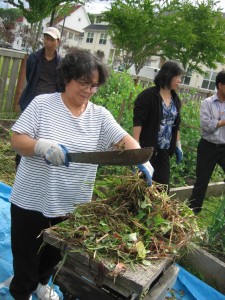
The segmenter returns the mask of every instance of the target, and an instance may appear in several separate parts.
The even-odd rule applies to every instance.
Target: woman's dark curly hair
[[[184,74],[184,70],[183,69],[177,62],[173,61],[168,61],[166,62],[165,62],[157,74],[154,80],[155,85],[160,88],[166,88],[170,89],[171,85],[172,78]]]
[[[105,83],[108,76],[108,71],[106,65],[96,56],[90,53],[88,50],[79,48],[73,48],[67,53],[60,63],[58,69],[58,82],[61,88],[61,91],[65,91],[65,85],[71,81],[72,79],[76,80],[81,78],[87,82],[91,82],[92,72],[97,70],[99,73],[99,81],[98,85],[101,85]]]

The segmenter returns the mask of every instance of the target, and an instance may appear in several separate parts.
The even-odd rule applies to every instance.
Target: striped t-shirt
[[[70,152],[108,151],[112,145],[120,141],[127,134],[115,120],[109,111],[102,107],[89,102],[84,113],[77,117],[73,116],[68,108],[64,105],[60,93],[53,93],[55,94],[41,95],[36,97],[26,109],[13,126],[11,130],[22,134],[26,134],[35,139],[43,138],[56,141],[60,144],[65,145]],[[97,165],[73,163],[68,167],[58,167],[46,164],[43,158],[34,156],[32,157],[22,157],[16,176],[10,199],[10,201],[21,208],[38,211],[49,217],[62,216],[73,211],[75,204],[87,202],[91,200],[93,190],[93,186],[97,169]]]

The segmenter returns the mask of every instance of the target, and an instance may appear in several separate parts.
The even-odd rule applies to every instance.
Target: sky
[[[87,12],[95,14],[101,13],[101,12],[110,8],[110,3],[114,1],[107,0],[109,1],[105,0],[94,0],[89,3],[88,3],[85,5]]]
[[[85,5],[87,11],[90,13],[96,14],[101,12],[105,10],[110,8],[110,3],[114,1],[112,0],[94,0],[89,3]],[[222,11],[225,12],[225,0],[218,0],[218,7],[222,8]]]
[[[89,13],[91,13],[96,14],[101,12],[105,10],[110,8],[110,3],[114,1],[112,0],[92,0],[91,2],[85,5],[86,8]],[[219,0],[218,3],[218,7],[222,8],[222,12],[223,10],[225,13],[225,0]],[[0,1],[0,7],[6,7],[6,4],[1,0]]]
[[[109,8],[110,8],[110,3],[114,0],[91,0],[86,6],[87,11],[91,13],[99,13]],[[7,7],[7,4],[2,1],[4,0],[0,0],[0,7],[5,8]]]

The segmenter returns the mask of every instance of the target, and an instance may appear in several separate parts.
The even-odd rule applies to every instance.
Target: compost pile
[[[164,192],[158,192],[161,188],[155,184],[150,188],[146,186],[146,182],[138,177],[134,176],[123,176],[108,180],[102,181],[101,186],[105,185],[104,195],[99,189],[97,192],[101,197],[106,196],[105,200],[96,200],[76,207],[73,214],[69,215],[67,220],[52,228],[55,234],[67,243],[77,252],[86,252],[99,261],[108,260],[115,263],[131,264],[140,263],[146,265],[151,264],[153,260],[178,255],[180,250],[191,242],[195,236],[199,234],[199,230],[196,222],[196,218],[193,213],[185,203],[172,199]]]

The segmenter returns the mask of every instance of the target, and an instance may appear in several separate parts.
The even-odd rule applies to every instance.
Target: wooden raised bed
[[[220,292],[225,295],[225,263],[206,251],[196,246],[182,259],[186,262],[184,263],[192,266],[193,270],[197,272],[203,276],[203,280],[208,284]],[[182,201],[189,199],[193,188],[193,186],[186,186],[188,187],[172,188],[170,192],[170,195]],[[212,196],[216,197],[225,194],[225,182],[218,182],[216,183],[210,183],[208,186],[206,195],[207,197]]]
[[[106,265],[95,260],[85,253],[82,254],[74,251],[73,247],[61,240],[49,229],[44,232],[44,241],[60,249],[64,258],[66,254],[66,258],[62,267],[59,267],[59,271],[54,282],[59,285],[64,295],[69,295],[67,299],[93,300],[94,299],[98,300],[129,299],[138,300],[142,296],[142,300],[163,300],[168,292],[173,286],[176,280],[179,268],[174,264],[173,259],[163,259],[154,261],[151,266],[136,266],[135,271],[128,267],[126,271],[123,275],[119,275],[115,278],[109,275],[109,270],[104,266]]]
[[[205,282],[213,287],[220,292],[225,295],[225,263],[220,260],[206,251],[200,248],[196,247],[186,255],[184,259],[186,264],[187,263],[197,272],[202,275]]]

